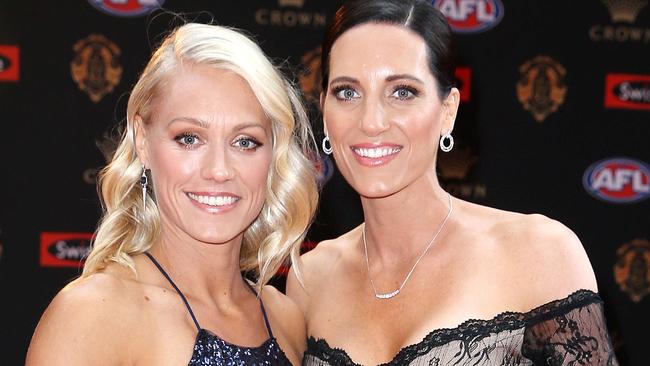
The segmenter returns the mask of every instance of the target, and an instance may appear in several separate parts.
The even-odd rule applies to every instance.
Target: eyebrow
[[[412,75],[408,74],[396,74],[386,77],[385,81],[392,82],[397,80],[406,79],[414,81],[421,84],[425,84],[422,80]],[[340,82],[357,83],[360,81],[352,77],[346,76],[341,76],[331,80],[330,85],[336,83]]]
[[[188,122],[196,125],[203,128],[208,128],[209,124],[208,122],[197,118],[187,117],[176,117],[171,120],[168,124],[168,126],[176,122]],[[253,128],[257,127],[266,131],[266,129],[261,123],[253,122],[246,122],[235,125],[233,129],[239,131],[248,128]]]

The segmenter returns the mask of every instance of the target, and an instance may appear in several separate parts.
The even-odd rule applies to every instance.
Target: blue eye
[[[400,86],[395,89],[395,90],[392,95],[394,97],[400,100],[408,100],[413,98],[418,95],[418,92],[414,88],[406,86]]]
[[[259,142],[251,138],[247,137],[243,137],[238,139],[234,142],[234,145],[242,150],[254,150],[263,145]]]
[[[361,97],[360,96],[360,94],[352,88],[348,86],[339,86],[341,87],[336,87],[334,90],[334,94],[337,99],[342,100],[349,101],[353,99]]]
[[[188,133],[184,133],[176,137],[175,140],[182,146],[190,148],[199,143],[199,139],[197,135]]]

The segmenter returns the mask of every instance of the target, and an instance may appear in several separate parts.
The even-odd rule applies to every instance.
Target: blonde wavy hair
[[[267,283],[289,256],[294,264],[298,263],[301,243],[314,214],[318,198],[314,167],[310,159],[315,156],[314,142],[307,115],[301,103],[301,98],[295,87],[284,78],[255,42],[235,29],[220,26],[190,23],[177,28],[165,38],[150,60],[133,89],[128,102],[126,126],[112,160],[99,175],[98,187],[104,210],[104,214],[96,231],[91,252],[86,259],[82,278],[102,270],[112,261],[135,270],[132,256],[147,251],[160,236],[160,219],[157,204],[149,192],[144,205],[139,179],[142,173],[142,166],[137,156],[134,141],[136,115],[147,123],[152,115],[152,103],[164,92],[167,81],[181,63],[199,64],[232,71],[247,81],[271,123],[273,152],[266,188],[266,199],[260,214],[244,233],[240,257],[240,270],[255,273],[258,288]]]

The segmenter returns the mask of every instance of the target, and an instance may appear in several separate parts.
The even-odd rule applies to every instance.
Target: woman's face
[[[150,169],[164,232],[175,237],[189,237],[207,243],[226,243],[239,238],[259,214],[265,200],[266,181],[272,154],[271,124],[246,81],[230,71],[213,69],[202,65],[184,65],[171,77],[164,93],[152,106],[152,115],[146,124],[138,123],[136,143],[141,161]]]
[[[326,93],[321,96],[325,127],[332,145],[337,166],[346,179],[363,197],[384,197],[400,191],[419,179],[429,176],[435,177],[435,158],[440,136],[452,129],[458,102],[458,92],[455,88],[444,101],[440,101],[437,91],[437,83],[429,69],[426,44],[421,37],[409,30],[395,25],[367,23],[353,28],[347,31],[336,40],[331,50],[329,84]]]

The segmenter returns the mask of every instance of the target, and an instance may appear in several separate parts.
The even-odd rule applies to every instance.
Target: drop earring
[[[143,210],[143,211],[146,210],[146,198],[147,192],[148,178],[146,174],[146,168],[144,164],[142,167],[142,173],[140,179],[140,185],[142,190]]]

